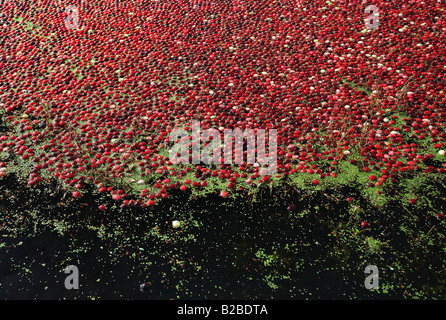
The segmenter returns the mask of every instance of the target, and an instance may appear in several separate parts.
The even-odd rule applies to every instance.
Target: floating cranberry
[[[156,203],[152,200],[148,200],[147,203],[148,206],[152,206]]]
[[[145,283],[140,284],[140,291],[142,292],[146,292],[150,290],[150,284],[147,282],[143,282]]]

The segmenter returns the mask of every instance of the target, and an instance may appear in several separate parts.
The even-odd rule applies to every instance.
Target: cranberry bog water
[[[446,239],[444,214],[446,206],[446,85],[446,6],[444,1],[272,0],[114,0],[32,1],[1,1],[0,26],[0,298],[5,299],[444,299],[446,295]]]

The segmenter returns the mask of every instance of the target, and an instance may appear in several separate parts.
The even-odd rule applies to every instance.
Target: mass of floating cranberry
[[[12,0],[4,5],[0,30],[0,104],[3,120],[16,130],[0,137],[0,150],[33,164],[29,174],[29,185],[40,183],[44,172],[73,188],[73,197],[81,197],[86,183],[95,184],[99,193],[107,193],[122,206],[139,205],[150,207],[168,196],[170,189],[185,191],[209,188],[209,178],[219,178],[227,187],[217,192],[224,198],[242,189],[269,183],[272,179],[307,173],[310,186],[318,189],[327,177],[336,179],[341,161],[359,165],[369,178],[363,187],[376,187],[395,182],[399,175],[409,172],[445,172],[446,66],[446,35],[445,4],[440,1],[371,1],[380,11],[380,25],[375,31],[364,28],[364,2],[357,0],[331,1],[218,0],[214,1],[130,1],[98,0],[73,2],[79,9],[79,29],[68,29],[64,23],[67,14],[61,6],[49,1],[34,2],[23,11]],[[202,129],[277,129],[277,171],[274,177],[260,175],[258,166],[246,163],[236,166],[222,164],[182,166],[172,164],[168,155],[169,135],[175,127],[190,128],[193,120],[200,121]],[[129,178],[136,168],[130,184],[144,185],[149,174],[155,176],[152,185],[147,185],[138,199],[129,197],[130,190],[117,189],[110,181]],[[0,178],[5,175],[4,163],[0,163]],[[238,148],[233,154],[247,154]]]

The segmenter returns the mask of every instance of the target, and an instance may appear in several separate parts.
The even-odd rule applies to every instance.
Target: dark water
[[[192,200],[185,194],[180,192],[151,210],[139,208],[124,209],[114,208],[108,197],[92,194],[75,201],[64,200],[62,195],[51,193],[48,187],[27,188],[8,177],[0,187],[0,299],[239,299],[347,299],[402,298],[398,295],[378,293],[364,288],[364,260],[352,254],[340,258],[332,254],[337,245],[334,237],[328,237],[329,229],[313,217],[301,218],[287,210],[288,201],[269,199],[258,205],[248,205],[246,200],[225,200],[218,196]],[[68,290],[64,284],[66,278],[65,267],[75,265],[79,272],[79,289]],[[185,223],[180,229],[173,229],[170,222],[177,219]],[[105,203],[109,209],[104,212],[97,210],[98,205]],[[141,283],[148,283],[145,292],[140,290]]]
[[[83,239],[74,239],[67,236],[61,236],[52,231],[43,232],[37,236],[26,239],[15,238],[4,241],[6,247],[1,248],[0,281],[0,299],[170,299],[303,299],[307,298],[326,299],[342,299],[347,298],[346,294],[367,297],[374,297],[368,291],[362,288],[363,273],[351,274],[348,283],[342,277],[342,273],[336,261],[327,259],[324,264],[318,261],[323,250],[313,249],[299,272],[289,272],[285,269],[293,267],[292,263],[265,271],[266,268],[253,262],[255,247],[259,244],[253,239],[245,238],[229,223],[224,234],[215,234],[215,238],[204,238],[193,248],[182,248],[193,261],[199,261],[202,267],[198,272],[186,266],[182,269],[173,271],[168,261],[167,253],[160,251],[145,258],[115,257],[104,247],[107,242],[97,238],[93,232],[86,232]],[[79,289],[65,289],[64,282],[67,276],[64,272],[65,267],[72,264],[77,265],[79,272]],[[278,271],[290,275],[294,278],[275,281],[279,286],[273,290],[265,281],[265,275]],[[147,241],[143,247],[146,251],[157,247],[156,241]],[[141,292],[140,285],[145,282],[150,283],[147,291]],[[82,249],[73,253],[73,242]]]
[[[36,239],[25,240],[21,246],[17,248],[6,250],[8,262],[4,261],[0,266],[0,280],[1,284],[0,299],[88,299],[92,298],[113,299],[125,298],[130,299],[148,298],[153,299],[166,299],[174,297],[174,291],[166,286],[162,288],[161,281],[152,281],[151,292],[140,292],[139,285],[147,280],[147,275],[130,261],[125,258],[112,264],[103,259],[109,256],[103,250],[99,249],[99,243],[92,243],[91,249],[86,252],[71,256],[73,260],[68,263],[63,261],[68,257],[66,253],[72,244],[69,238],[62,238],[56,235],[49,233]],[[79,289],[68,290],[65,286],[64,282],[68,274],[63,272],[69,264],[77,265],[79,273]],[[24,266],[17,270],[17,265]]]

